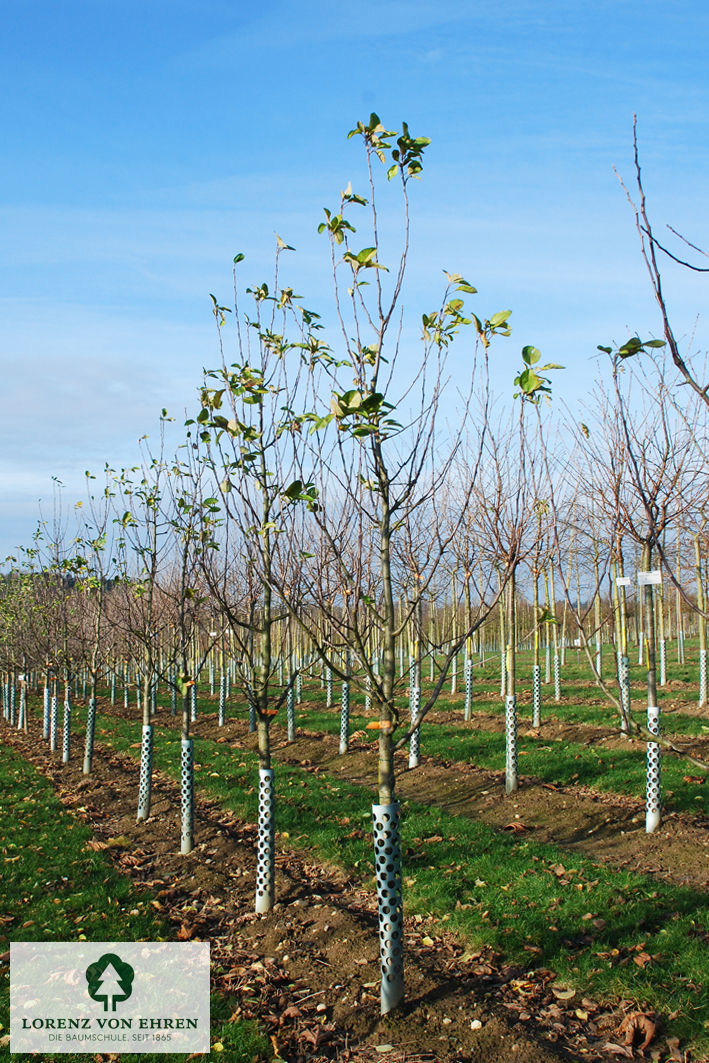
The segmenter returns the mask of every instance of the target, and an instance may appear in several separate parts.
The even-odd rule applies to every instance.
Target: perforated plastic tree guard
[[[190,722],[196,722],[197,716],[197,703],[196,682],[190,687]]]
[[[181,745],[181,854],[188,854],[193,850],[194,828],[194,773],[193,738],[182,738]]]
[[[646,799],[646,833],[652,833],[659,827],[661,820],[661,756],[659,743],[651,741],[647,743],[647,776]],[[649,732],[654,735],[659,736],[660,730],[660,709],[656,706],[648,706],[647,724]]]
[[[561,698],[561,682],[560,659],[558,654],[555,654],[553,660],[554,693],[555,701],[559,702]]]
[[[64,702],[63,707],[63,730],[62,753],[62,759],[63,763],[68,763],[70,759],[71,727],[71,721],[72,709],[70,701],[68,697]]]
[[[256,893],[255,911],[262,914],[270,911],[274,902],[275,834],[274,803],[274,769],[259,769],[258,822]]]
[[[56,693],[51,696],[50,711],[50,751],[55,752],[57,748],[58,720],[58,703]]]
[[[618,673],[620,693],[622,716],[621,726],[623,731],[627,731],[627,720],[630,714],[630,693],[629,670],[629,660],[626,655],[618,654]]]
[[[541,665],[534,665],[533,670],[533,727],[537,728],[541,726]]]
[[[95,698],[90,698],[87,713],[85,744],[83,770],[83,774],[90,774],[92,767],[95,729],[96,711],[96,702]]]
[[[381,1014],[386,1014],[398,1006],[403,998],[404,991],[403,968],[403,908],[401,862],[401,847],[399,827],[399,804],[395,802],[388,805],[372,805],[375,865],[377,884],[381,981]]]
[[[457,689],[457,653],[452,658],[450,667],[451,685],[450,690],[451,696],[455,696]]]
[[[660,651],[659,655],[660,659],[660,686],[666,686],[666,644],[664,639],[661,639],[659,647]]]
[[[287,693],[286,711],[287,723],[287,741],[290,743],[294,742],[295,738],[295,692],[292,680]]]
[[[466,656],[464,668],[465,686],[464,720],[469,721],[472,719],[473,685],[473,662],[471,657]]]
[[[19,730],[24,729],[27,716],[27,698],[25,685],[23,684],[20,692],[17,728]]]
[[[115,671],[111,671],[110,684],[110,700],[112,705],[115,705],[116,695],[116,675]]]
[[[45,741],[49,738],[50,724],[50,693],[49,689],[46,685],[43,690],[43,737]]]
[[[343,755],[348,752],[349,742],[350,706],[350,684],[346,680],[342,682],[341,701],[340,727],[339,750],[339,754]]]
[[[333,701],[333,683],[332,670],[328,667],[326,670],[326,707],[328,708],[332,707]]]
[[[419,766],[420,760],[420,728],[417,726],[411,734],[409,746],[409,757],[408,764],[409,768],[414,768]],[[413,687],[410,692],[410,714],[412,724],[418,715],[420,707],[420,687]]]
[[[506,700],[505,723],[506,745],[506,766],[505,787],[507,795],[518,790],[518,765],[517,742],[517,718],[516,699],[514,695],[507,695]]]
[[[152,725],[144,725],[142,729],[141,752],[139,780],[139,789],[137,819],[140,821],[148,818],[150,810],[152,775],[153,731]]]
[[[705,705],[707,701],[707,650],[700,650],[699,655],[699,706]]]
[[[218,724],[220,727],[224,725],[225,721],[226,695],[226,676],[222,673],[220,677],[219,692]]]

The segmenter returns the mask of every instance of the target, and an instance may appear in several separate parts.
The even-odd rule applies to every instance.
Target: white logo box
[[[90,943],[24,942],[10,944],[10,1052],[15,1053],[148,1053],[207,1053],[210,1048],[210,957],[209,942],[112,942]]]

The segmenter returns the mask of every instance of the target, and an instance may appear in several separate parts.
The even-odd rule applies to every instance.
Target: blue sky
[[[53,475],[65,482],[67,502],[81,495],[83,470],[133,463],[140,434],[153,434],[163,405],[178,417],[193,407],[202,367],[218,361],[209,291],[228,303],[233,255],[245,251],[244,279],[258,282],[269,274],[276,231],[298,249],[288,265],[288,279],[315,309],[329,298],[327,245],[315,234],[323,206],[334,205],[348,179],[361,188],[361,157],[346,131],[375,109],[391,129],[406,119],[414,134],[431,137],[423,179],[412,191],[413,241],[405,309],[414,322],[437,302],[444,268],[461,272],[480,290],[473,308],[485,315],[511,307],[514,333],[495,350],[495,384],[507,396],[523,344],[534,343],[550,359],[569,367],[556,383],[558,397],[573,406],[593,389],[596,344],[659,332],[659,324],[637,249],[633,218],[612,168],[632,180],[632,114],[637,113],[646,188],[656,226],[669,222],[706,247],[709,84],[705,63],[709,12],[704,4],[627,0],[447,3],[417,0],[339,5],[322,2],[248,4],[215,0],[1,0],[0,74],[3,164],[0,170],[0,319],[4,399],[0,430],[0,557],[32,534],[39,498],[51,498]],[[680,336],[690,336],[701,308],[705,281],[667,269],[667,290]],[[706,325],[700,315],[692,349],[706,350]]]

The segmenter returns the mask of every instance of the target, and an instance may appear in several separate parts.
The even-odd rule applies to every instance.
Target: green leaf
[[[522,348],[522,355],[523,361],[529,366],[536,364],[541,359],[541,352],[536,347],[528,345]]]

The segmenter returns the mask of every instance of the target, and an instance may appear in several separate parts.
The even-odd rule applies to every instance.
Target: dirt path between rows
[[[524,970],[504,963],[488,949],[466,954],[455,940],[415,917],[407,918],[405,928],[407,1003],[395,1016],[382,1020],[378,1013],[378,952],[375,898],[338,870],[321,866],[300,852],[281,849],[277,859],[276,886],[278,901],[272,913],[261,918],[252,913],[255,884],[255,827],[242,823],[214,802],[196,800],[196,849],[187,857],[179,856],[178,785],[157,772],[151,818],[139,825],[135,821],[137,770],[135,760],[99,745],[93,775],[83,777],[79,759],[65,766],[31,736],[4,727],[4,739],[51,780],[66,807],[91,825],[94,847],[103,849],[122,871],[150,891],[145,899],[172,921],[177,939],[199,938],[210,941],[216,986],[235,996],[233,1017],[257,1017],[266,1027],[281,1057],[291,1063],[369,1063],[383,1059],[391,1063],[544,1063],[616,1059],[623,1054],[622,1012],[578,996],[558,999],[552,970]],[[421,943],[428,932],[434,944]]]

